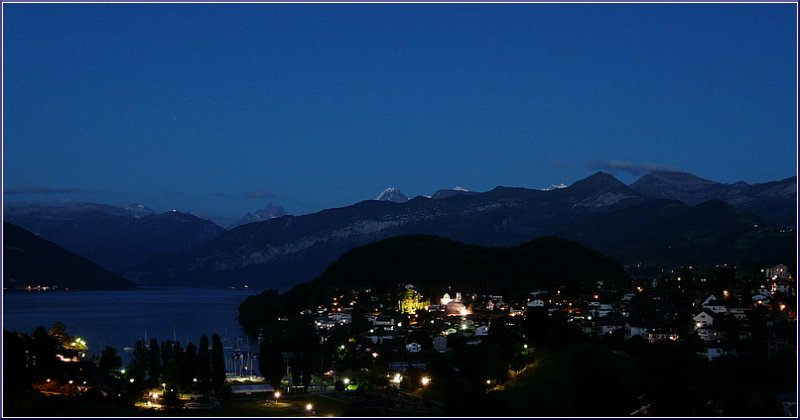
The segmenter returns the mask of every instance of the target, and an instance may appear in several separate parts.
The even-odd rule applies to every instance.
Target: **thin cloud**
[[[247,198],[270,198],[275,197],[275,194],[271,192],[262,190],[252,190],[254,191],[249,191],[244,193],[244,197]]]
[[[683,172],[681,169],[664,164],[648,162],[640,163],[627,161],[611,160],[605,161],[591,161],[587,162],[587,166],[593,169],[609,172],[613,174],[625,173],[635,176],[640,176],[654,172]]]
[[[20,185],[3,191],[3,195],[13,195],[36,194],[54,194],[77,193],[86,193],[91,191],[85,189],[68,187],[64,188],[28,185]]]

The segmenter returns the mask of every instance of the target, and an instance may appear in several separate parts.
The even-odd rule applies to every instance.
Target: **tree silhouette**
[[[207,335],[202,335],[199,342],[197,354],[197,376],[200,392],[207,392],[210,386],[211,374],[211,365],[209,349],[209,341]]]
[[[281,382],[285,368],[282,352],[280,346],[280,340],[278,334],[270,335],[269,340],[265,339],[262,343],[259,350],[259,366],[263,377],[276,389],[280,387]]]
[[[146,362],[148,377],[148,382],[155,384],[159,382],[161,377],[161,353],[159,344],[157,338],[151,338],[147,353],[147,364]]]
[[[226,377],[225,366],[225,362],[222,342],[220,338],[217,334],[213,334],[212,338],[211,361],[211,384],[214,391],[217,392],[221,389],[225,382]]]
[[[112,371],[119,369],[122,365],[122,360],[120,356],[115,348],[107,345],[102,352],[99,362],[99,368],[100,372],[106,375],[110,375]]]

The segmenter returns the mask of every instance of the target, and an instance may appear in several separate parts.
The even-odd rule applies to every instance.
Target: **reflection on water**
[[[124,347],[132,347],[137,339],[156,337],[160,340],[177,339],[184,347],[188,341],[197,343],[202,334],[210,335],[217,333],[230,344],[244,334],[236,319],[239,305],[246,297],[258,293],[251,290],[234,290],[191,288],[159,288],[130,291],[28,292],[3,292],[3,329],[31,334],[37,326],[42,325],[49,329],[57,321],[64,323],[71,335],[81,337],[88,342],[90,352],[98,356],[104,345],[112,345],[122,354]]]

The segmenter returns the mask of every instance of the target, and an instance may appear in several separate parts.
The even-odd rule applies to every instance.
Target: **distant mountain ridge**
[[[732,184],[723,184],[698,177],[687,173],[677,172],[655,172],[642,176],[629,187],[646,198],[657,198],[677,200],[689,205],[695,205],[707,201],[716,199],[727,203],[738,208],[751,212],[762,217],[771,223],[783,226],[796,226],[796,216],[797,176],[791,177],[782,180],[758,184],[750,184],[743,182],[739,182]]]
[[[110,272],[78,255],[65,250],[54,243],[40,239],[32,233],[18,226],[8,223],[3,223],[3,287],[13,289],[23,288],[27,286],[57,286],[61,290],[67,289],[76,290],[127,290],[136,288],[133,283]]]
[[[196,247],[154,257],[125,274],[140,283],[225,285],[246,284],[283,289],[315,277],[342,254],[357,246],[390,237],[411,234],[428,234],[486,246],[509,246],[543,236],[557,236],[576,241],[622,262],[646,260],[677,264],[712,263],[742,258],[775,261],[791,259],[795,254],[794,234],[773,227],[764,219],[720,201],[693,207],[678,201],[647,197],[608,174],[597,173],[567,187],[546,191],[523,188],[498,187],[488,192],[456,195],[439,199],[418,196],[404,203],[369,200],[349,206],[302,216],[290,216],[238,227]],[[751,186],[776,192],[782,201],[789,186]]]
[[[288,215],[285,209],[278,205],[274,205],[270,203],[263,209],[248,213],[228,227],[230,229],[243,225],[251,223],[260,222]]]
[[[143,205],[134,204],[125,208],[93,203],[78,203],[58,205],[30,205],[6,204],[4,210],[4,220],[19,225],[46,240],[51,241],[94,262],[111,271],[117,272],[139,264],[152,255],[191,247],[207,241],[226,231],[212,222],[185,213],[174,211],[156,214]]]
[[[474,192],[461,187],[457,186],[451,189],[441,189],[436,191],[431,197],[433,199],[442,199],[451,197],[459,195],[467,195],[476,194],[479,192]]]

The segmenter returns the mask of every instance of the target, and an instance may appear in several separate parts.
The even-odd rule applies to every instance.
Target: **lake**
[[[228,347],[238,338],[244,338],[244,333],[237,320],[239,304],[247,297],[259,293],[258,291],[193,288],[151,288],[131,291],[3,292],[3,329],[31,334],[36,327],[41,325],[48,329],[57,321],[63,322],[69,335],[83,338],[87,343],[92,354],[99,355],[104,345],[112,345],[127,360],[123,347],[132,347],[137,339],[156,337],[160,340],[177,339],[184,346],[189,342],[198,343],[201,335],[205,334],[210,338],[215,333],[222,337]]]

